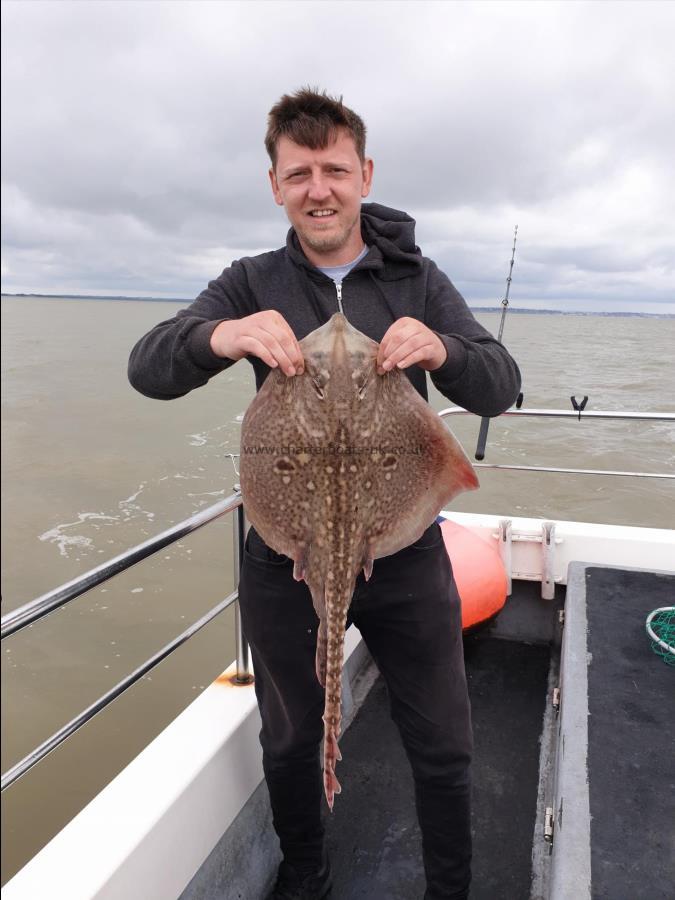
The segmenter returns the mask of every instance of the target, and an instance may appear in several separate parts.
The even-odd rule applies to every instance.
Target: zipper
[[[336,284],[337,300],[338,308],[339,312],[344,316],[344,312],[342,302],[342,282]]]

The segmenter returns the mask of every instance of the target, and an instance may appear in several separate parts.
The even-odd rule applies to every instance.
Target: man
[[[186,394],[245,356],[253,365],[258,389],[273,366],[290,378],[304,371],[299,340],[341,309],[354,326],[381,344],[376,362],[380,374],[398,365],[426,400],[426,370],[437,388],[452,401],[481,416],[497,416],[514,402],[521,384],[518,368],[503,346],[478,324],[449,280],[414,244],[414,221],[403,212],[360,202],[370,194],[374,164],[365,154],[365,125],[353,111],[329,96],[305,89],[282,99],[271,109],[265,143],[272,163],[269,173],[274,200],[285,209],[291,225],[285,248],[234,262],[188,308],[150,331],[132,350],[129,369],[130,382],[145,395],[166,400]],[[470,764],[472,737],[462,650],[459,602],[439,527],[433,524],[415,545],[375,562],[369,583],[359,575],[350,612],[388,686],[392,711],[412,766],[427,883],[426,900],[468,898],[470,878]],[[272,898],[318,900],[331,891],[330,867],[324,851],[321,812],[322,784],[319,751],[322,734],[323,693],[314,670],[317,620],[306,584],[292,580],[292,562],[270,550],[252,528],[248,536],[239,589],[243,626],[251,647],[262,723],[263,765],[283,857]]]

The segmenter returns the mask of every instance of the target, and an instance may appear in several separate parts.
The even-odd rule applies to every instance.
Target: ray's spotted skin
[[[442,509],[457,493],[479,487],[475,472],[458,442],[398,368],[378,376],[375,364],[379,345],[351,326],[343,315],[337,314],[299,343],[306,363],[303,375],[287,377],[277,370],[271,371],[246,413],[242,427],[240,476],[243,501],[249,520],[270,548],[294,560],[294,578],[307,582],[319,621],[316,658],[317,677],[325,690],[324,729],[324,789],[330,809],[340,788],[335,772],[340,756],[341,690],[345,624],[359,570],[369,579],[375,558],[390,555],[418,540]]]

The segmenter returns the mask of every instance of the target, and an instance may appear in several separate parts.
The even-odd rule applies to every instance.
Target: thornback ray
[[[359,571],[370,577],[374,560],[394,553],[419,539],[445,505],[460,492],[478,488],[477,475],[459,443],[413,387],[401,369],[377,375],[376,360],[379,345],[353,327],[342,314],[337,314],[299,342],[305,362],[304,373],[291,378],[273,369],[246,412],[242,426],[240,472],[242,496],[247,517],[266,543],[274,550],[294,560],[294,577],[307,583],[319,621],[316,657],[317,678],[325,689],[324,728],[324,788],[329,808],[340,789],[334,770],[340,757],[341,689],[345,624]]]

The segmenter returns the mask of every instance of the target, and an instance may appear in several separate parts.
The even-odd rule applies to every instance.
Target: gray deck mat
[[[592,897],[616,900],[656,900],[675,897],[675,670],[651,651],[643,623],[651,609],[675,604],[675,577],[647,572],[589,567],[586,572],[586,596],[590,661],[588,676],[589,708],[589,787],[591,822],[591,853]]]
[[[473,818],[474,848],[472,900],[525,900],[530,896],[531,856],[538,782],[539,744],[544,709],[550,648],[474,636],[465,639],[466,666],[473,711],[475,747],[473,774],[474,788]],[[337,797],[333,814],[327,817],[328,845],[334,876],[333,900],[421,900],[424,890],[419,829],[416,822],[412,777],[398,734],[390,719],[385,685],[379,678],[341,743],[344,760],[338,766],[343,792]]]

